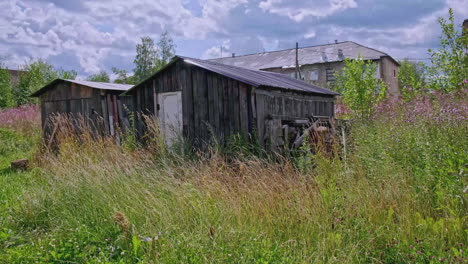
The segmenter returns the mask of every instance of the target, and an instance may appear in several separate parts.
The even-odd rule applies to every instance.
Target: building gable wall
[[[331,76],[331,72],[341,72],[345,65],[344,62],[331,62],[329,63],[325,63],[306,65],[302,65],[300,68],[302,78],[309,83],[326,88],[333,89],[334,78]],[[388,86],[388,92],[390,96],[398,95],[399,91],[397,75],[399,66],[389,57],[382,57],[381,60],[376,60],[373,62],[377,64],[376,78],[382,79]],[[295,77],[296,68],[273,68],[265,70],[289,75]],[[316,75],[316,78],[310,78]]]

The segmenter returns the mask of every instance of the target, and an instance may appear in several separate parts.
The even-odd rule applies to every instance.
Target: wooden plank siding
[[[129,124],[127,109],[131,109],[134,105],[129,103],[130,99],[121,100],[119,95],[122,91],[104,90],[96,89],[75,83],[65,82],[60,82],[55,85],[39,96],[41,108],[41,118],[44,136],[47,140],[54,126],[51,122],[51,117],[58,114],[67,115],[71,118],[75,128],[78,129],[80,124],[78,120],[84,120],[87,124],[93,134],[108,135],[110,134],[111,123],[109,123],[109,116],[113,117],[113,129],[125,124]]]
[[[265,126],[266,120],[299,119],[305,119],[313,115],[334,116],[334,97],[330,95],[313,95],[305,93],[281,90],[270,87],[254,87],[228,77],[182,61],[176,61],[171,65],[150,78],[129,92],[133,95],[135,108],[138,112],[144,109],[154,109],[159,107],[153,98],[154,94],[182,91],[182,111],[183,135],[196,147],[202,147],[211,143],[214,136],[222,143],[226,143],[233,135],[238,134],[247,137],[253,134],[264,145],[267,134]],[[144,134],[144,125],[138,127],[140,136]],[[281,121],[274,121],[269,124],[281,125]]]
[[[223,102],[223,126],[221,129],[223,132],[223,143],[226,143],[226,141],[231,134],[230,133],[232,125],[231,126],[231,121],[229,117],[230,110],[229,105],[229,99],[230,101],[229,92],[229,85],[228,78],[222,78],[222,76],[220,82],[218,82],[220,89],[222,89],[223,99],[222,104]]]
[[[282,124],[274,121],[306,119],[312,116],[334,116],[334,98],[330,96],[323,96],[304,94],[268,89],[261,89],[257,88],[255,94],[255,102],[257,118],[257,135],[261,145],[266,146],[269,144],[268,139],[277,135]],[[267,146],[274,149],[276,146]]]

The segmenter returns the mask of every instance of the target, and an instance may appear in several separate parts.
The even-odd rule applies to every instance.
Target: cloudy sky
[[[454,9],[458,25],[468,17],[468,0],[308,0],[301,1],[279,0],[88,0],[0,0],[0,57],[8,67],[17,68],[32,58],[43,58],[57,67],[77,70],[82,77],[103,70],[109,71],[114,66],[132,71],[136,45],[142,36],[151,36],[156,40],[162,31],[167,30],[174,38],[178,54],[200,58],[220,57],[222,48],[224,56],[233,53],[239,55],[294,47],[296,40],[303,46],[331,43],[336,39],[340,41],[351,40],[386,52],[398,59],[406,57],[417,59],[428,58],[427,49],[436,47],[440,31],[436,21],[439,16],[447,16],[449,6]]]

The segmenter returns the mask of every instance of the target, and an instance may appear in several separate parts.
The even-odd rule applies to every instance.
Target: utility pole
[[[298,79],[302,79],[299,65],[298,52],[298,42],[296,42],[296,61],[295,59],[296,69],[295,78]]]

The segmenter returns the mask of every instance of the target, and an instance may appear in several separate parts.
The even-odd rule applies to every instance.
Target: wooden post
[[[115,135],[114,126],[114,119],[113,112],[112,99],[110,94],[107,94],[107,105],[108,113],[109,125],[109,129],[111,136],[113,136]]]
[[[113,110],[114,122],[114,126],[117,127],[119,126],[119,117],[117,103],[117,96],[115,95],[113,95],[112,102]]]
[[[29,167],[29,161],[26,159],[19,159],[21,160],[16,160],[11,162],[11,169],[14,170],[27,170]]]
[[[347,157],[346,140],[346,136],[344,127],[342,124],[341,129],[342,136],[343,148],[343,159],[345,162],[346,165]]]
[[[106,99],[107,99],[105,94],[104,91],[101,90],[101,103],[102,113],[104,132],[105,135],[109,135],[110,131],[110,127],[108,121],[108,109]]]
[[[126,125],[124,121],[124,112],[122,100],[121,101],[120,97],[117,97],[117,109],[118,113],[119,121],[122,131],[125,131],[126,129],[125,125]]]
[[[298,56],[298,42],[296,42],[296,50],[295,48],[296,54],[296,60],[295,58],[296,69],[295,78],[298,79],[302,79],[300,71]]]
[[[153,94],[153,97],[154,113],[153,113],[156,118],[159,118],[159,109],[158,105],[159,103],[158,99],[158,95],[156,87],[156,83],[154,79],[153,84],[152,90]]]
[[[115,138],[117,145],[121,145],[119,130],[118,130],[120,126],[119,123],[119,118],[117,102],[117,95],[112,95],[112,104],[113,110],[114,122]]]

